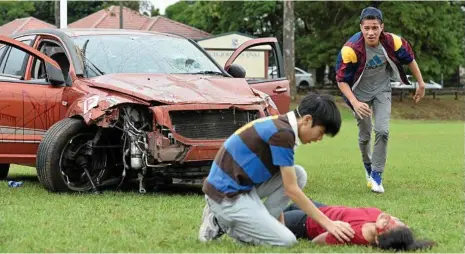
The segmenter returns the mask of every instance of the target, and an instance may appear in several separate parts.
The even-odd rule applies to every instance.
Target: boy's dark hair
[[[302,117],[306,115],[311,115],[313,120],[312,122],[312,126],[319,125],[325,127],[325,134],[332,136],[334,136],[339,132],[341,125],[341,115],[339,110],[331,96],[327,95],[321,95],[310,93],[303,98],[300,103],[295,110],[296,116],[298,117]]]
[[[431,248],[435,243],[431,241],[426,241],[422,240],[418,241],[414,238],[412,231],[408,228],[403,226],[391,230],[383,234],[378,237],[378,247],[383,250],[406,251],[413,251],[422,249]]]
[[[383,16],[382,11],[374,7],[368,7],[364,9],[363,9],[360,16],[360,23],[362,23],[364,19],[365,20],[373,20],[375,19],[378,20],[382,25],[383,21]]]
[[[372,15],[369,15],[365,17],[361,20],[360,19],[360,24],[365,20],[378,20],[381,25],[383,22],[383,21],[376,16]]]

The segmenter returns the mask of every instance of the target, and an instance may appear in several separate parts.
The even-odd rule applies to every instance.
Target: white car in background
[[[315,85],[313,77],[313,75],[297,67],[295,67],[295,80],[298,92],[302,90],[308,90]],[[268,70],[268,74],[270,78],[276,77],[277,76],[277,72],[276,67],[273,66]]]
[[[391,80],[391,86],[392,88],[409,89],[416,89],[418,85],[418,81],[414,81],[413,77],[411,75],[407,75],[407,78],[411,85],[401,84],[400,82]],[[442,89],[443,87],[439,84],[431,80],[427,81],[425,81],[425,88],[428,89]]]

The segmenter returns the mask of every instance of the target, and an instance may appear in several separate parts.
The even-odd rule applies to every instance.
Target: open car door
[[[236,68],[245,69],[246,74],[245,78],[252,88],[259,90],[269,95],[277,107],[280,113],[285,113],[289,111],[290,105],[290,91],[289,82],[284,74],[284,63],[282,53],[276,38],[271,37],[269,38],[261,38],[248,40],[242,44],[237,48],[226,62],[224,68],[228,73],[235,72]],[[245,68],[241,66],[246,66]]]
[[[22,163],[30,163],[34,161],[36,148],[47,128],[52,124],[52,120],[58,119],[61,102],[61,97],[64,86],[64,78],[59,66],[56,62],[46,55],[20,41],[4,36],[0,36],[0,51],[3,52],[0,56],[0,64],[3,68],[0,71],[0,163],[11,161],[11,158],[16,158],[15,161],[23,160]],[[46,76],[47,81],[31,80],[25,79],[25,72],[29,67],[27,63],[31,56],[41,61],[46,69]],[[20,150],[22,154],[15,154]]]

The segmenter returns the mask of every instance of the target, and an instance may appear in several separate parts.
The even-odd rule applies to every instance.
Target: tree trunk
[[[294,101],[297,94],[295,80],[295,61],[294,38],[294,28],[295,28],[294,24],[295,20],[294,15],[294,1],[284,1],[283,22],[283,43],[284,63],[284,67],[286,76],[289,81],[291,98]]]

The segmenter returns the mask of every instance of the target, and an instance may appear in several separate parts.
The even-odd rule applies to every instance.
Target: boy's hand
[[[414,102],[417,103],[425,96],[425,86],[424,82],[423,84],[420,83],[416,90],[416,92],[414,96],[413,97]]]
[[[352,105],[353,105],[355,112],[360,118],[368,117],[371,115],[371,111],[369,105],[365,103],[357,101],[354,101]]]
[[[354,236],[355,232],[348,223],[340,221],[332,221],[326,229],[328,232],[341,242],[350,242],[351,240]]]

